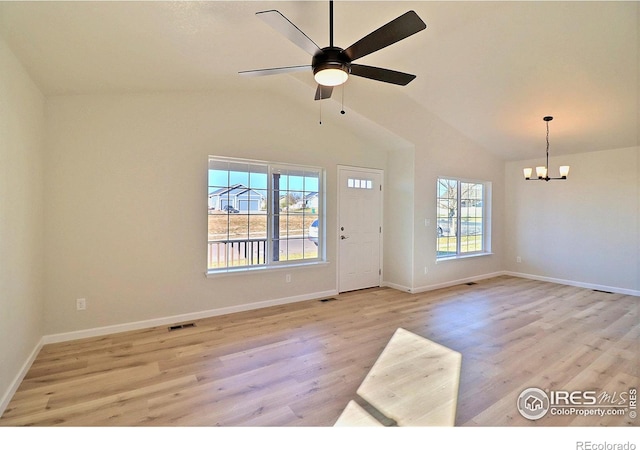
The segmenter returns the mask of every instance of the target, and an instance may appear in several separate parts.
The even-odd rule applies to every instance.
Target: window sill
[[[225,269],[205,272],[205,276],[208,278],[214,278],[247,274],[254,274],[263,272],[267,272],[289,270],[295,269],[316,267],[329,265],[330,261],[314,261],[312,262],[306,262],[286,264],[277,265],[261,266]]]
[[[436,264],[443,262],[457,260],[473,258],[485,256],[490,256],[494,254],[491,252],[483,252],[481,253],[477,253],[462,255],[448,256],[446,257],[436,258]]]

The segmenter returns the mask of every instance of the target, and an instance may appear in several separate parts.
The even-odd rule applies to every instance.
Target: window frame
[[[491,249],[491,201],[492,183],[488,181],[447,176],[438,176],[436,182],[436,262],[468,258],[472,257],[483,256],[492,254]],[[463,184],[474,184],[482,186],[482,192],[480,202],[482,202],[481,210],[482,218],[482,231],[479,233],[482,238],[482,249],[473,251],[462,251],[462,239],[457,237],[461,236],[463,218],[470,216],[462,216],[463,200],[469,200],[462,197]],[[440,192],[440,187],[442,180],[452,181],[456,181],[456,198],[455,225],[456,249],[455,253],[440,254],[439,243],[440,236],[439,233],[439,225],[441,217],[439,213],[441,201]]]
[[[326,253],[324,237],[325,219],[325,182],[326,172],[324,168],[315,166],[297,165],[287,163],[209,155],[207,170],[207,184],[208,196],[210,196],[212,186],[209,177],[212,161],[225,164],[242,164],[248,167],[257,166],[266,168],[267,185],[266,190],[266,207],[265,211],[266,223],[266,238],[264,262],[260,263],[237,265],[229,265],[228,260],[226,266],[216,267],[210,267],[211,261],[211,243],[217,241],[209,239],[209,229],[208,234],[206,276],[215,275],[270,270],[320,264],[326,263],[325,258]],[[274,224],[275,216],[283,217],[282,210],[275,211],[274,192],[274,174],[284,172],[291,176],[297,172],[302,173],[317,174],[317,199],[316,213],[312,217],[317,216],[318,223],[317,252],[316,256],[282,261],[274,259]],[[309,226],[305,223],[303,211],[303,228],[301,237],[280,237],[279,241],[302,240],[303,249],[309,239]],[[308,191],[303,188],[301,191],[294,189],[286,190],[310,194],[316,191]],[[249,230],[247,239],[251,239]],[[246,215],[251,216],[250,211]],[[253,189],[252,185],[247,188]]]

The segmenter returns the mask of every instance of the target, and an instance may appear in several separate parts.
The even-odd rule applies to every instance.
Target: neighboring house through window
[[[220,188],[209,194],[209,209],[214,211],[216,210],[238,212],[242,211],[244,212],[264,210],[264,203],[266,199],[264,195],[257,191],[249,188],[241,184],[237,184],[232,186]]]
[[[440,259],[490,253],[490,244],[488,206],[490,199],[490,183],[479,181],[470,181],[451,178],[437,178],[437,258]]]
[[[323,241],[317,237],[322,236],[323,221],[321,212],[324,173],[323,169],[226,158],[210,157],[208,171],[208,272],[213,272],[267,267],[285,264],[319,262],[323,254]]]

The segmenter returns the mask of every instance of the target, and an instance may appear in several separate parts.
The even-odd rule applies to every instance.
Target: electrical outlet
[[[424,273],[425,275],[428,274],[428,268],[426,265],[424,268]]]
[[[520,256],[517,256],[516,261],[517,263],[521,263],[522,261],[522,260]]]
[[[86,304],[86,299],[84,298],[80,298],[76,300],[76,307],[78,311],[85,310],[86,310],[87,305]]]
[[[290,283],[291,281],[291,274],[286,274],[285,279],[286,283]]]

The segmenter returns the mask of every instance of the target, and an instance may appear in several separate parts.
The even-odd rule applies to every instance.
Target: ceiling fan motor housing
[[[325,47],[319,51],[313,56],[312,65],[314,75],[321,70],[330,69],[339,69],[349,74],[351,72],[350,67],[351,60],[347,57],[342,49],[338,47]]]

